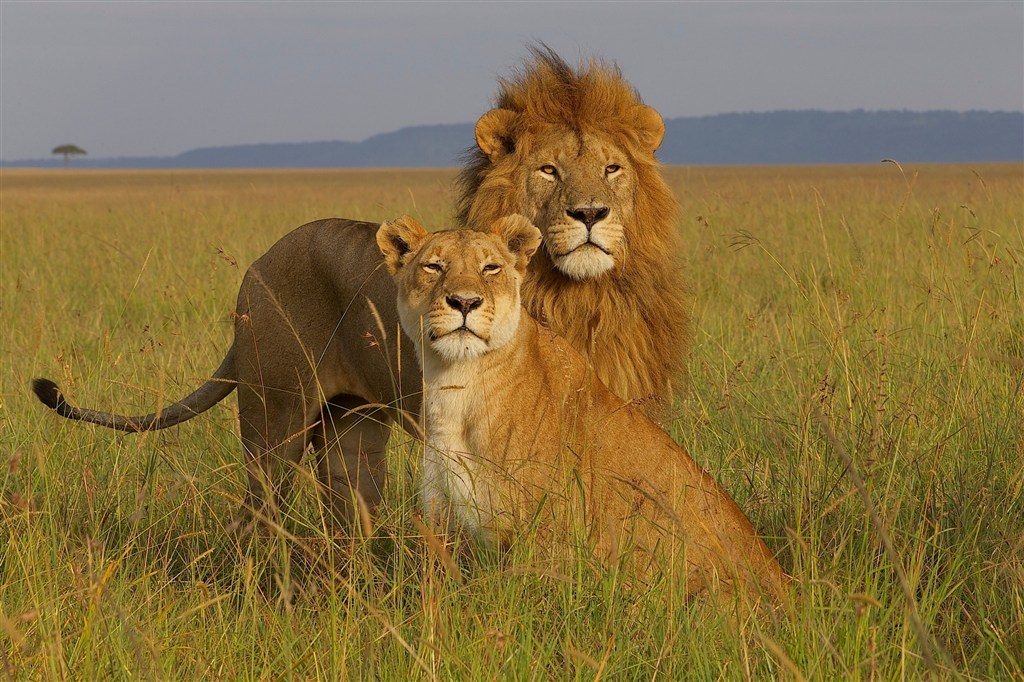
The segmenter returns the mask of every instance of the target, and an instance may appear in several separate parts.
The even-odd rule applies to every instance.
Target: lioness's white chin
[[[490,350],[487,342],[469,331],[457,330],[435,339],[430,342],[430,346],[444,361],[453,362],[474,359]]]
[[[613,268],[615,264],[614,257],[597,247],[590,244],[584,244],[570,253],[553,258],[553,262],[558,270],[573,279],[582,281],[599,277]]]

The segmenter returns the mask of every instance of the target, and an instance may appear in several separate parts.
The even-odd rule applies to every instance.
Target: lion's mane
[[[649,146],[645,146],[635,113],[642,100],[616,67],[594,59],[575,69],[544,46],[531,49],[532,58],[509,79],[501,79],[495,107],[519,113],[517,130],[509,144],[524,152],[537,132],[553,124],[580,132],[594,131],[612,140],[629,156],[637,176],[633,223],[625,226],[627,256],[611,271],[593,280],[574,281],[557,270],[543,248],[533,259],[522,290],[523,302],[532,315],[571,342],[573,346],[590,357],[598,376],[619,396],[641,402],[650,401],[645,410],[652,416],[661,417],[681,379],[691,337],[688,297],[678,258],[677,205],[661,174],[660,166]],[[494,165],[480,149],[472,149],[459,178],[458,222],[467,227],[486,225],[505,215],[521,211],[521,190],[511,175],[515,170]]]

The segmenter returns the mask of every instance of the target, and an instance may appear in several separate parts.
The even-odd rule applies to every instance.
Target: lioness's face
[[[502,109],[491,110],[478,121],[476,131],[478,146],[491,159],[494,193],[505,197],[503,208],[525,214],[541,229],[545,251],[557,270],[569,277],[581,281],[597,278],[626,260],[629,233],[627,227],[634,224],[639,163],[655,164],[654,153],[664,135],[664,124],[658,113],[649,107],[639,105],[634,108],[635,121],[628,135],[576,129],[564,124],[528,122],[526,115]]]
[[[474,358],[504,345],[513,337],[518,326],[521,308],[519,288],[528,260],[540,243],[540,232],[523,217],[517,215],[499,220],[490,233],[467,230],[455,230],[428,234],[423,226],[408,217],[382,224],[376,238],[398,288],[398,310],[403,329],[414,341],[426,343],[441,359],[449,363]]]

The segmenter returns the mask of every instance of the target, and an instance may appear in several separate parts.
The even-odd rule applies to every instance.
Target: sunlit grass
[[[791,609],[735,626],[684,600],[675,587],[623,588],[629,577],[582,562],[573,572],[540,570],[527,543],[498,559],[443,561],[411,519],[419,446],[402,433],[392,439],[389,494],[371,542],[351,548],[333,541],[306,474],[281,534],[240,541],[225,528],[244,491],[233,399],[178,428],[134,437],[66,422],[45,411],[28,390],[32,376],[52,376],[79,404],[139,414],[186,393],[209,375],[230,343],[230,314],[244,268],[289,229],[316,218],[342,216],[378,221],[408,212],[433,228],[451,224],[451,171],[135,172],[0,171],[0,629],[0,667],[12,678],[583,679],[761,678],[794,674],[811,679],[924,677],[929,671],[986,680],[1024,675],[1024,226],[1024,170],[1019,166],[672,168],[666,173],[681,203],[680,229],[697,324],[689,393],[681,399],[671,432],[732,493],[800,586]]]

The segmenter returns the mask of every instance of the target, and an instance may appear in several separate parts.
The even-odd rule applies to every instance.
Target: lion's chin
[[[449,363],[474,359],[486,353],[490,348],[487,342],[468,330],[455,330],[431,341],[430,346],[441,359]]]
[[[588,243],[582,245],[570,253],[553,258],[555,267],[570,278],[581,281],[597,278],[612,269],[616,263],[614,257],[596,246]]]

